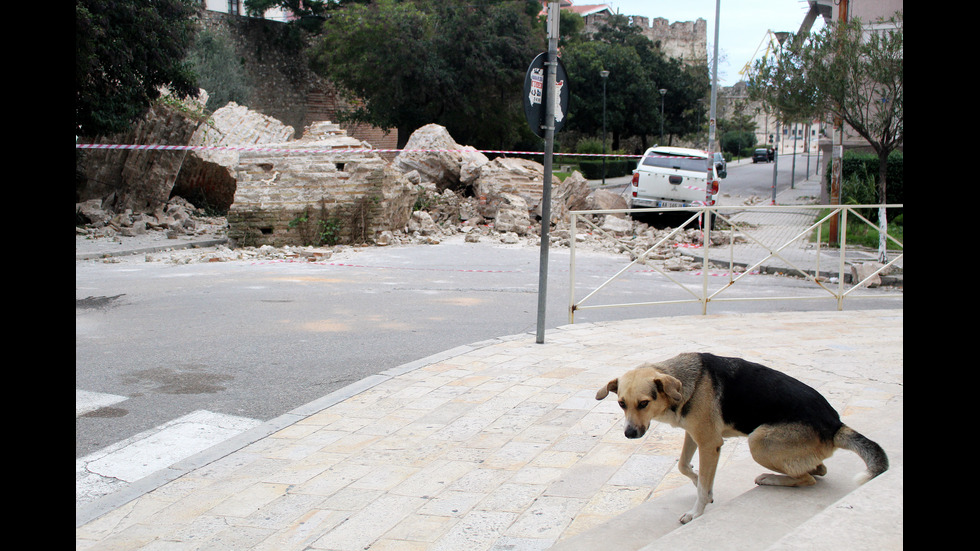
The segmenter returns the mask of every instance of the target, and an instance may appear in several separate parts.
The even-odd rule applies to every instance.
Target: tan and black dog
[[[686,523],[702,514],[707,504],[712,501],[712,488],[723,439],[732,436],[747,436],[752,457],[761,465],[782,474],[762,474],[754,481],[761,485],[804,486],[815,484],[813,476],[827,473],[823,463],[838,447],[858,453],[867,466],[867,480],[888,469],[888,458],[880,446],[842,423],[838,414],[822,395],[809,386],[779,371],[739,358],[721,357],[704,353],[686,353],[657,364],[645,364],[612,380],[598,391],[595,399],[600,400],[615,392],[626,417],[625,437],[641,438],[654,420],[686,430],[678,467],[697,486],[697,500],[693,508],[679,518],[681,523]],[[690,463],[696,448],[699,452],[699,471],[695,472]]]

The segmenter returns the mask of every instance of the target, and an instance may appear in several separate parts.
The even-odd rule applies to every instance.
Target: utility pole
[[[557,63],[557,49],[559,30],[559,1],[551,0],[548,5],[547,19],[548,31],[548,50],[545,86],[545,114],[544,118],[545,142],[545,149],[543,163],[544,177],[542,193],[542,206],[539,279],[536,343],[540,344],[544,342],[548,268],[549,239],[551,207],[551,183],[553,171],[553,155],[556,102],[558,98],[556,87]]]
[[[716,130],[716,109],[717,95],[719,42],[720,12],[720,0],[716,0],[715,23],[712,68],[711,85],[710,108],[707,153],[708,151],[707,166],[706,191],[705,205],[707,205],[711,199],[710,184],[714,179],[714,149]],[[704,223],[704,227],[710,229],[711,225],[711,213],[706,210]]]

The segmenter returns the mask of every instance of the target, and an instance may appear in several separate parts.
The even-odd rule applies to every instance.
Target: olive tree
[[[756,62],[756,72],[749,84],[750,93],[792,117],[816,113],[828,113],[839,118],[868,143],[879,157],[877,181],[879,200],[879,258],[885,260],[887,166],[888,155],[902,145],[904,136],[903,35],[903,13],[897,12],[891,19],[877,21],[874,26],[868,26],[857,19],[831,24],[812,36],[793,37],[785,42],[778,55]]]

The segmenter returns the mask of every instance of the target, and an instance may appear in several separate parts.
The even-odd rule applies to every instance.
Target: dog
[[[888,458],[880,446],[842,423],[838,414],[822,395],[809,386],[779,371],[739,358],[717,356],[706,353],[685,353],[660,363],[642,365],[610,381],[597,392],[596,399],[601,401],[611,392],[617,394],[619,403],[625,414],[625,438],[641,438],[654,420],[685,429],[685,437],[677,469],[693,481],[697,489],[697,499],[692,509],[679,518],[685,524],[702,515],[707,504],[712,501],[712,488],[723,439],[732,436],[747,436],[752,458],[764,467],[782,474],[765,473],[755,479],[756,485],[807,486],[815,483],[814,475],[823,476],[827,471],[823,463],[838,447],[858,453],[867,466],[865,482],[887,470]],[[691,463],[695,450],[699,450],[699,470],[694,472]]]

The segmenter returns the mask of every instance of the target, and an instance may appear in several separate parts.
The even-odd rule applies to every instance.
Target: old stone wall
[[[681,60],[689,64],[703,63],[707,61],[707,31],[706,20],[700,18],[694,21],[681,21],[670,23],[666,18],[654,18],[651,23],[648,17],[638,16],[632,16],[633,24],[640,27],[644,36],[655,42],[659,41],[662,49],[667,55]]]
[[[76,203],[97,199],[101,200],[105,208],[121,212],[127,210],[138,212],[150,211],[167,202],[170,197],[175,178],[187,154],[182,152],[143,150],[88,150],[79,156],[79,171],[85,176],[80,183],[76,183]],[[101,139],[98,143],[149,144],[186,144],[202,122],[198,119],[162,104],[152,106],[142,121],[126,133]]]
[[[362,152],[367,144],[349,136],[338,125],[324,122],[309,126],[301,139],[281,144],[267,144],[261,150],[240,152],[236,171],[237,188],[234,202],[228,212],[229,237],[244,245],[258,246],[262,245],[356,243],[371,241],[380,231],[403,228],[407,225],[417,193],[416,187],[379,154]]]
[[[639,27],[643,35],[652,41],[659,42],[662,50],[670,57],[676,58],[688,64],[707,63],[707,24],[705,20],[700,18],[694,21],[681,21],[670,23],[666,18],[655,18],[651,21],[647,16],[629,15],[632,25]],[[595,32],[608,16],[604,13],[597,13],[585,17],[585,32],[590,33]]]
[[[204,28],[221,27],[234,40],[236,53],[244,60],[244,65],[253,93],[246,107],[276,119],[300,132],[314,121],[338,121],[338,113],[345,105],[333,85],[309,70],[308,59],[303,53],[303,38],[297,31],[280,22],[205,11],[200,22]],[[397,131],[387,132],[369,125],[340,124],[349,136],[370,143],[374,148],[387,149],[396,148]],[[223,106],[208,105],[209,110],[213,111]]]

